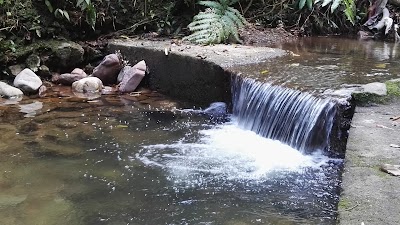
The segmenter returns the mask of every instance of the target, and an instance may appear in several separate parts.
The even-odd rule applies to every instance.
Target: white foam
[[[196,143],[188,142],[183,139],[175,143],[169,144],[160,144],[143,146],[142,150],[137,154],[135,158],[140,160],[145,164],[162,168],[166,170],[174,178],[187,179],[194,176],[201,177],[214,177],[211,179],[222,179],[249,180],[262,179],[267,177],[273,172],[279,171],[302,172],[305,168],[312,167],[319,167],[327,162],[329,158],[318,154],[312,155],[304,155],[297,150],[280,142],[264,138],[251,131],[242,130],[236,126],[235,122],[231,122],[216,126],[213,128],[200,131],[200,137]]]

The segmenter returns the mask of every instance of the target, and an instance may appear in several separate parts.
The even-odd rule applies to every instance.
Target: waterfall
[[[282,87],[260,82],[247,78],[240,78],[238,75],[233,81],[232,89],[233,99],[233,115],[242,129],[251,130],[264,137],[275,140],[278,140],[304,153],[309,153],[318,150],[326,151],[329,147],[329,138],[333,123],[333,119],[336,112],[335,103],[328,99],[319,98],[310,94]]]

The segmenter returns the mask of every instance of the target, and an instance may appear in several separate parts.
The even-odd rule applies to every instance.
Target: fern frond
[[[212,9],[216,9],[221,11],[225,11],[227,7],[227,5],[223,6],[220,2],[212,1],[199,1],[198,4],[201,5],[208,7]]]
[[[199,30],[204,30],[211,29],[213,28],[212,24],[201,24],[191,27],[189,27],[190,31],[195,32]]]
[[[208,19],[215,18],[217,19],[221,16],[217,14],[212,12],[213,13],[209,12],[211,13],[200,12],[199,14],[193,17],[193,21],[204,19]]]
[[[240,20],[243,25],[247,25],[249,23],[246,20],[241,14],[238,10],[231,7],[230,6],[227,10],[227,12],[231,12],[232,13]]]
[[[209,7],[204,11],[199,13],[198,15],[194,16],[193,21],[188,25],[188,29],[193,33],[183,39],[199,44],[212,44],[224,42],[228,40],[232,40],[236,42],[241,42],[239,38],[238,28],[241,28],[248,23],[239,11],[229,6],[238,0],[219,0],[217,1],[200,1],[199,4],[205,6]]]
[[[203,19],[194,21],[189,24],[188,27],[191,31],[191,28],[196,26],[206,24],[210,24],[214,23],[219,20],[219,17],[217,18]]]

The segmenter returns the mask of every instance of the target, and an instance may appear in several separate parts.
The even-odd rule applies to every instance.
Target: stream
[[[40,224],[53,225],[73,225],[167,224],[208,224],[234,225],[257,224],[286,225],[303,224],[336,224],[343,160],[326,157],[323,152],[316,150],[309,154],[305,154],[279,141],[264,138],[240,125],[238,116],[229,114],[221,118],[214,118],[203,112],[208,111],[191,103],[181,101],[144,89],[133,95],[104,95],[96,99],[84,99],[62,94],[65,90],[56,86],[51,92],[56,94],[37,99],[25,97],[19,102],[0,98],[0,224],[11,225]],[[273,64],[262,64],[248,71],[250,75],[274,83],[318,93],[330,88],[337,88],[344,83],[364,83],[399,78],[400,66],[396,45],[377,42],[362,42],[332,38],[313,38],[281,46],[299,56],[280,58]]]

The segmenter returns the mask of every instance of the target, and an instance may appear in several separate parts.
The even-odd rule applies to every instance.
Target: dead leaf
[[[384,164],[382,166],[381,164],[380,170],[384,172],[388,173],[395,176],[400,176],[400,165]]]
[[[375,64],[375,68],[384,69],[386,68],[386,64],[382,63],[378,64]]]

